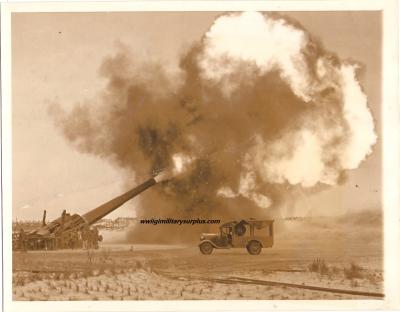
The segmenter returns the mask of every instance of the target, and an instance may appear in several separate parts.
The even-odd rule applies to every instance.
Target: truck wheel
[[[201,243],[199,247],[202,254],[208,255],[212,253],[213,249],[213,245],[212,244],[208,242],[203,242],[205,243]]]
[[[262,249],[261,243],[257,241],[250,241],[248,245],[247,244],[247,249],[248,253],[252,255],[256,255],[260,254],[260,253]]]

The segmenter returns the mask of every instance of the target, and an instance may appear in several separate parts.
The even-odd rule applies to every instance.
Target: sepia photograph
[[[385,68],[385,24],[385,9],[297,9],[260,6],[218,9],[154,9],[150,6],[112,10],[100,5],[74,9],[29,5],[2,8],[2,22],[9,26],[6,36],[2,26],[2,40],[9,43],[9,65],[2,66],[3,100],[3,148],[3,256],[8,258],[3,266],[5,297],[12,308],[51,304],[55,311],[78,311],[79,302],[109,302],[125,302],[130,307],[157,301],[161,307],[169,302],[191,302],[191,307],[216,300],[239,307],[249,301],[274,303],[295,301],[294,307],[301,308],[301,302],[332,302],[331,307],[370,302],[370,307],[383,306],[393,288],[388,289],[385,241],[391,228],[384,217],[393,213],[395,226],[399,224],[393,202],[385,205],[385,192],[398,186],[385,183],[385,167],[397,172],[398,166],[385,164],[384,142],[396,141],[385,136],[390,120],[385,119],[386,82],[390,84]],[[391,63],[395,73],[398,63]],[[398,104],[395,96],[391,105]]]

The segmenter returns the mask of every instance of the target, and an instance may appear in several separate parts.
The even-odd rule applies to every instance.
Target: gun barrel
[[[107,215],[131,199],[157,183],[156,178],[151,178],[138,186],[119,196],[111,200],[88,212],[82,216],[85,221],[90,225],[93,224]]]

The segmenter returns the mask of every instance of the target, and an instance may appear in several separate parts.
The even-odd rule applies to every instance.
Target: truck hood
[[[202,233],[200,236],[200,240],[212,240],[210,239],[215,238],[219,236],[218,234],[212,233]]]

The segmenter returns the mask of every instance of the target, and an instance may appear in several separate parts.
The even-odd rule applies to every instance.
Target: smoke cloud
[[[341,182],[346,171],[357,168],[370,153],[377,139],[372,116],[367,104],[367,99],[357,79],[358,64],[342,60],[328,51],[297,23],[279,15],[248,12],[221,15],[198,42],[180,58],[178,69],[172,71],[158,64],[137,65],[127,49],[103,61],[100,72],[109,81],[106,88],[94,104],[79,103],[69,112],[63,112],[56,103],[50,110],[65,137],[81,152],[97,155],[128,171],[141,182],[145,173],[157,172],[164,168],[172,168],[175,177],[143,193],[137,212],[139,217],[195,217],[231,219],[276,216],[292,186],[315,188],[335,185]],[[179,241],[183,232],[192,233],[194,228],[165,226],[156,226],[149,230],[137,225],[132,236],[136,239]]]

